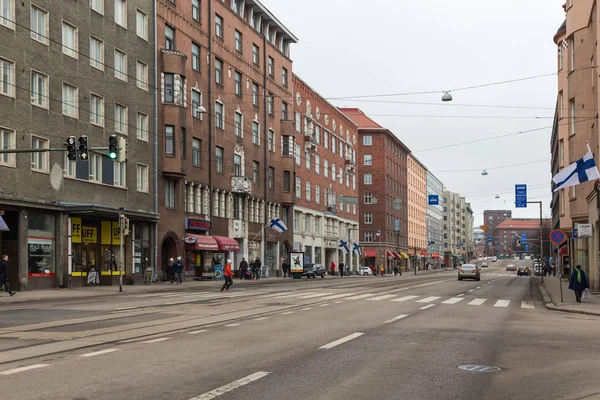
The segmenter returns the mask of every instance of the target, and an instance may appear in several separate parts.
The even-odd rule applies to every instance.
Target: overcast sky
[[[437,0],[371,0],[356,7],[346,0],[305,0],[294,2],[279,0],[261,0],[300,41],[291,48],[295,72],[325,98],[435,91],[439,93],[363,99],[331,100],[334,105],[360,108],[382,125],[393,131],[444,184],[449,190],[460,193],[473,205],[476,225],[481,225],[485,209],[512,209],[514,218],[534,218],[539,216],[539,208],[535,205],[525,209],[514,209],[514,184],[528,184],[530,200],[543,201],[544,216],[550,218],[550,139],[557,94],[557,76],[452,92],[454,102],[441,103],[442,91],[522,78],[556,73],[556,48],[552,39],[565,17],[562,7],[564,0],[461,0],[457,1]],[[444,149],[430,150],[437,147],[539,128],[546,128],[538,131]],[[529,165],[495,170],[492,168],[537,161]],[[481,176],[482,169],[488,169],[488,176]],[[468,172],[446,172],[456,170],[476,170]],[[405,104],[417,102],[430,104]]]

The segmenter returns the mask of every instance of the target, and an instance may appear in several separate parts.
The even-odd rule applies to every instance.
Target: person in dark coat
[[[182,257],[180,256],[179,256],[176,263],[174,264],[173,269],[174,271],[173,276],[174,280],[180,284],[182,284],[182,274],[184,269],[184,265],[182,261]]]
[[[247,279],[247,276],[248,264],[244,257],[243,259],[242,257],[242,261],[241,261],[239,266],[240,274],[240,279]]]
[[[338,267],[339,269],[340,277],[343,277],[344,275],[344,263],[342,262],[340,262]]]
[[[174,259],[172,258],[170,258],[167,264],[166,270],[167,278],[170,282],[170,284],[173,284],[174,282]]]
[[[287,259],[284,259],[283,263],[282,264],[282,269],[284,276],[284,278],[286,278],[290,267],[288,263]]]
[[[12,296],[16,294],[10,290],[10,287],[8,279],[8,255],[3,255],[1,260],[0,261],[0,286],[3,286],[5,291],[12,297]]]
[[[259,280],[261,275],[261,270],[262,264],[259,258],[257,257],[256,256],[255,262],[255,266],[256,280]]]
[[[569,289],[575,291],[576,301],[581,303],[581,299],[583,291],[589,287],[589,282],[586,273],[582,270],[581,265],[577,265],[571,277],[569,285]]]

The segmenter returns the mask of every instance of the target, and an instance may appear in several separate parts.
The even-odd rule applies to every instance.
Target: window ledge
[[[119,186],[106,184],[101,182],[82,179],[77,178],[72,176],[64,175],[63,173],[63,178],[78,182],[87,183],[96,185],[106,187],[124,190],[129,190],[128,187],[124,186]]]

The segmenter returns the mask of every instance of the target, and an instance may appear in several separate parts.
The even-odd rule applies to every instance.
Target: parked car
[[[495,255],[494,258],[493,256],[491,261],[493,262],[497,262],[497,258],[498,259]]]
[[[476,281],[480,281],[480,271],[478,267],[474,264],[464,264],[459,268],[458,273],[458,280],[460,281],[464,279],[475,279]]]
[[[360,266],[358,271],[359,275],[373,275],[373,272],[371,268],[367,266]]]
[[[517,271],[517,276],[530,276],[531,274],[530,270],[528,267],[524,266],[520,266]]]
[[[302,276],[306,276],[308,278],[316,278],[316,276],[321,276],[321,278],[324,278],[326,274],[326,270],[322,264],[305,264]]]
[[[516,271],[516,266],[513,264],[508,264],[506,267],[506,271]]]
[[[481,268],[486,268],[488,267],[488,263],[486,262],[484,262],[481,264]]]

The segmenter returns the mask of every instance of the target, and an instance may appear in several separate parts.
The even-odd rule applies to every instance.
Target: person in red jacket
[[[332,260],[330,267],[330,272],[333,277],[335,275],[335,271],[336,267],[335,262]]]
[[[222,293],[225,289],[229,293],[229,289],[233,283],[233,282],[232,278],[234,274],[231,266],[232,262],[232,260],[227,258],[227,262],[224,271],[224,283],[221,290]]]

